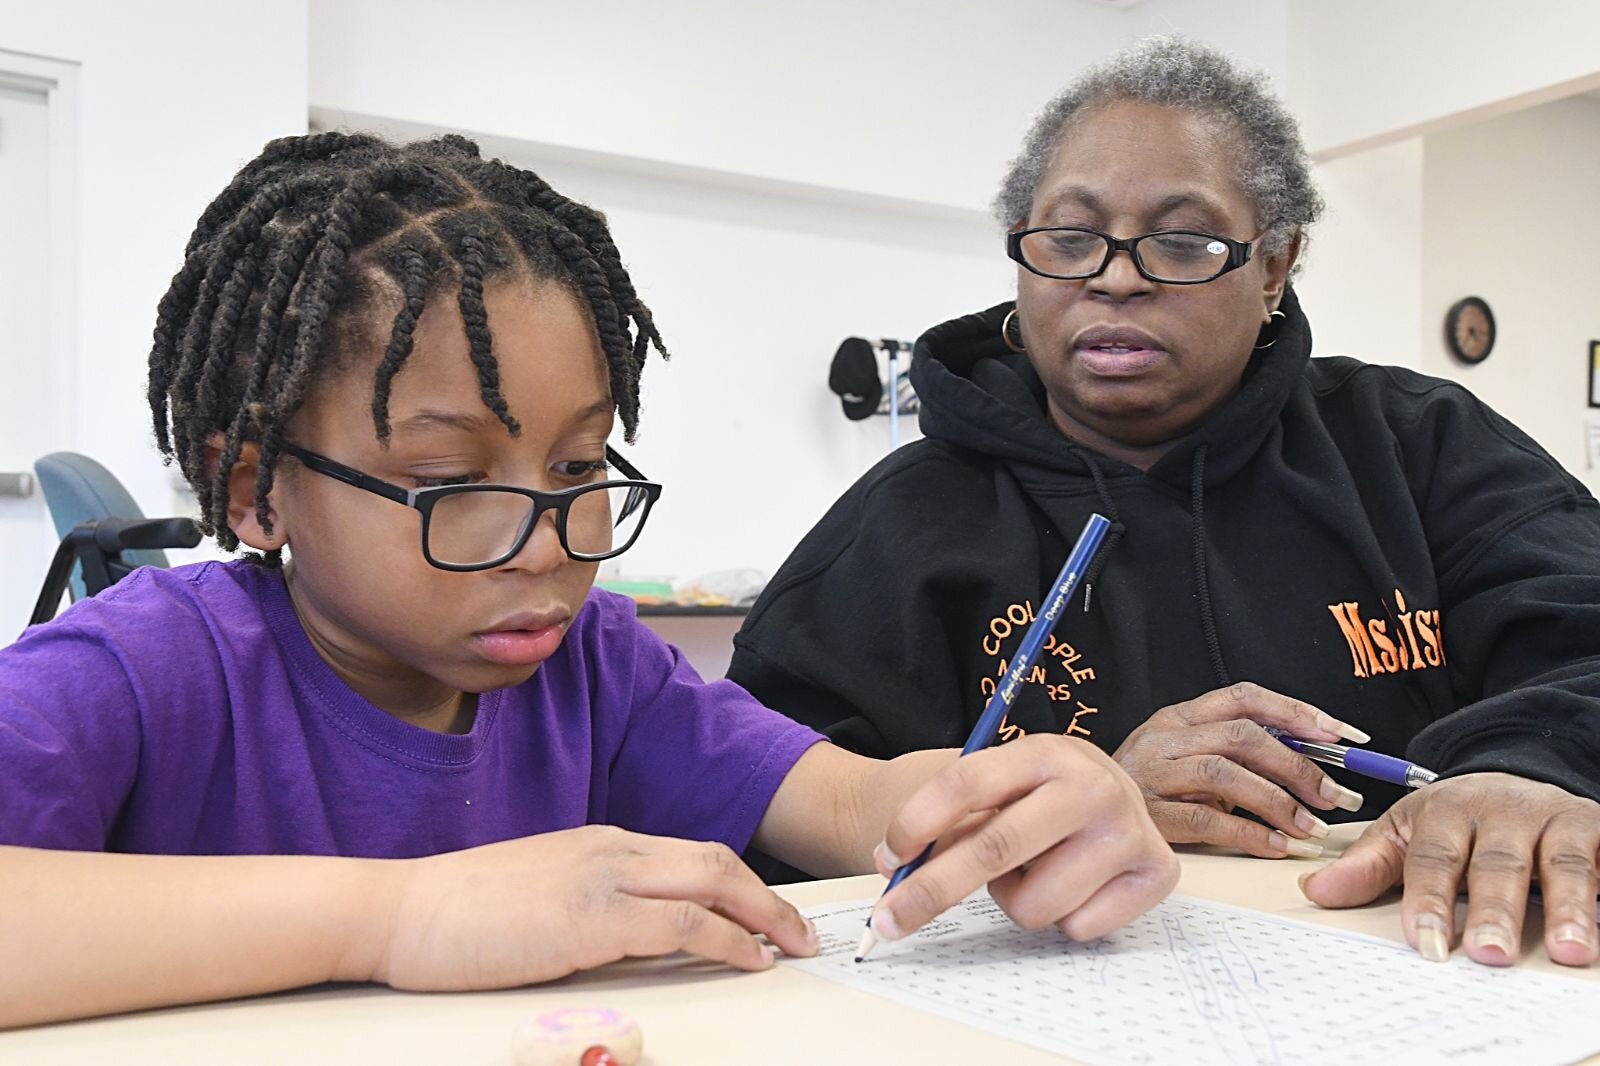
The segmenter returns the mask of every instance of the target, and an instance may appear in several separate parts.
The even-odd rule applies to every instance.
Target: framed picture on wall
[[[1588,407],[1600,408],[1600,339],[1590,342],[1588,363],[1589,367],[1588,380],[1589,384]]]

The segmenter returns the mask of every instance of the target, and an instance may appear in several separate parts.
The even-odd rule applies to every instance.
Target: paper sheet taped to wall
[[[1600,1049],[1600,983],[1475,964],[1459,955],[1446,964],[1428,963],[1402,944],[1176,895],[1105,940],[1077,944],[1058,932],[1029,933],[1015,927],[988,895],[979,892],[907,940],[881,946],[864,964],[852,961],[872,900],[806,908],[822,938],[817,958],[785,960],[787,965],[1089,1064],[1357,1064],[1571,1063]]]

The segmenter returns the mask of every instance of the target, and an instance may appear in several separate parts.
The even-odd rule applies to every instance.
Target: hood
[[[1090,462],[1098,461],[1108,474],[1131,474],[1134,468],[1105,457],[1089,460],[1047,420],[1043,385],[1026,355],[1009,351],[1001,337],[1001,323],[1016,304],[1011,300],[983,311],[953,319],[926,331],[916,343],[910,377],[922,405],[919,422],[924,435],[1027,467],[1058,474],[1090,475]],[[1182,487],[1190,487],[1193,457],[1204,446],[1204,481],[1212,485],[1226,479],[1241,467],[1271,431],[1289,395],[1301,378],[1311,353],[1311,330],[1292,289],[1287,289],[1279,307],[1285,315],[1275,344],[1255,352],[1245,369],[1240,390],[1191,434],[1177,442],[1148,472],[1148,476]]]

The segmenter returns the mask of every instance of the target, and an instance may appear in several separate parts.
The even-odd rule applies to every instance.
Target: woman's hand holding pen
[[[359,977],[410,990],[465,990],[519,986],[548,980],[624,958],[685,952],[745,970],[771,967],[773,950],[756,939],[759,932],[789,955],[814,955],[817,943],[811,926],[792,905],[774,893],[726,846],[635,834],[611,827],[589,826],[418,859],[389,862],[387,889],[372,900],[385,935],[360,947]]]
[[[1128,922],[1164,898],[1178,880],[1178,861],[1149,818],[1136,788],[1105,754],[1085,742],[1060,736],[1036,734],[954,760],[910,795],[890,821],[874,857],[879,872],[887,877],[904,861],[938,840],[931,858],[879,901],[871,919],[878,940],[894,940],[921,927],[983,885],[1014,922],[1031,931],[1054,925],[1079,941],[1102,936]]]
[[[1537,875],[1543,900],[1545,949],[1552,962],[1583,967],[1595,961],[1600,943],[1596,925],[1597,855],[1600,851],[1600,805],[1548,784],[1500,773],[1475,773],[1438,781],[1399,800],[1332,864],[1302,879],[1302,889],[1311,901],[1323,907],[1363,906],[1403,881],[1402,922],[1406,940],[1434,962],[1447,959],[1454,934],[1457,890],[1464,883],[1469,896],[1462,943],[1470,959],[1490,965],[1508,965],[1517,961],[1531,878]]]
[[[1169,842],[1231,846],[1260,857],[1279,858],[1292,854],[1315,856],[1322,848],[1311,839],[1327,836],[1327,825],[1305,808],[1359,810],[1362,796],[1338,784],[1312,761],[1290,750],[1265,730],[1279,728],[1305,740],[1365,742],[1366,735],[1314,707],[1250,683],[1240,683],[1158,711],[1129,735],[1113,756],[1140,787],[1154,822]],[[1268,824],[1263,825],[1231,813],[1236,807],[1255,813]]]

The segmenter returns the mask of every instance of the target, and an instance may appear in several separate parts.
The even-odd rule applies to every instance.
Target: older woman
[[[1265,858],[1318,855],[1328,819],[1377,818],[1341,859],[1302,882],[1310,899],[1330,908],[1363,904],[1403,881],[1405,938],[1431,960],[1450,954],[1458,889],[1470,893],[1462,941],[1470,958],[1497,966],[1516,960],[1531,877],[1542,882],[1548,955],[1572,966],[1593,962],[1600,783],[1600,506],[1528,437],[1458,386],[1397,368],[1312,356],[1311,329],[1288,283],[1320,206],[1295,123],[1265,84],[1214,52],[1171,39],[1148,42],[1088,73],[1043,110],[996,201],[1018,277],[1017,300],[934,327],[919,341],[913,369],[926,438],[879,463],[833,507],[779,572],[739,636],[731,675],[765,701],[857,750],[880,756],[961,742],[1007,664],[1068,548],[1091,511],[1106,512],[1120,535],[1104,552],[1001,733],[1062,732],[1106,748],[1138,783],[1168,840],[1228,845]],[[1271,726],[1313,739],[1363,742],[1438,770],[1440,781],[1410,793],[1306,761],[1266,731]]]

